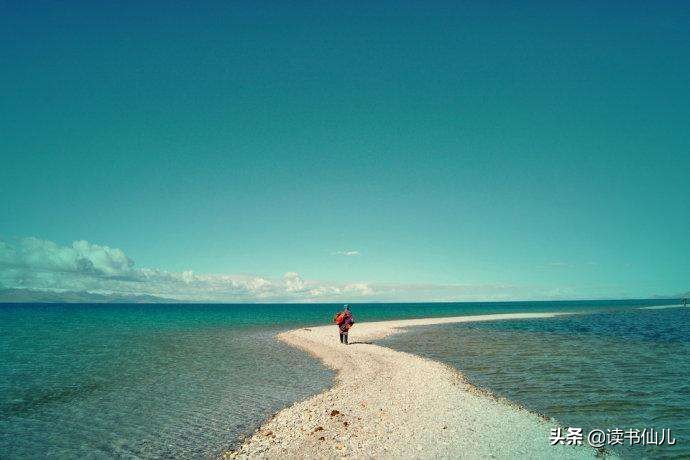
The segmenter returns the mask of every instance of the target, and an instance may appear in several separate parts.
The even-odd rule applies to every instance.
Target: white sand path
[[[556,424],[504,400],[498,399],[469,385],[460,373],[448,366],[437,362],[369,343],[399,331],[404,327],[450,323],[553,317],[560,313],[527,313],[416,319],[362,323],[355,324],[350,333],[350,346],[340,345],[336,325],[297,329],[278,335],[279,339],[312,354],[337,372],[334,387],[282,410],[266,423],[236,451],[227,453],[226,457],[303,458],[576,458],[596,456],[590,447],[550,446],[549,432]]]
[[[666,305],[654,306],[640,307],[637,309],[652,310],[659,310],[675,308],[690,308],[690,305],[676,304],[672,304],[674,305]]]

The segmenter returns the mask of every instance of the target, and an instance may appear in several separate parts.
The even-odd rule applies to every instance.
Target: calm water
[[[551,319],[508,321],[423,327],[381,341],[385,345],[448,363],[461,370],[472,383],[519,403],[533,411],[553,417],[566,427],[599,428],[671,428],[677,442],[676,446],[616,448],[618,453],[627,458],[690,458],[690,308],[668,308],[613,311],[569,316]]]
[[[332,374],[304,353],[285,346],[273,339],[276,332],[299,326],[328,323],[338,305],[20,305],[0,304],[0,453],[3,458],[50,456],[62,458],[91,457],[212,457],[235,444],[243,435],[251,433],[267,416],[294,401],[316,393],[331,383]],[[626,310],[641,305],[661,305],[669,301],[609,301],[601,302],[544,302],[433,304],[382,304],[356,305],[352,308],[358,321],[431,316],[526,311],[571,311]],[[514,331],[517,337],[530,337],[530,330]],[[655,361],[663,355],[650,352]]]

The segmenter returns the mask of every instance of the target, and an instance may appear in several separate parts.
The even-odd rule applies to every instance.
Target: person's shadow
[[[355,341],[353,342],[349,342],[349,345],[366,344],[370,345],[374,344],[373,342],[363,341]]]

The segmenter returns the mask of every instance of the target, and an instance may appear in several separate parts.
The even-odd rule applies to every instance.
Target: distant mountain
[[[149,295],[98,294],[94,293],[70,291],[62,292],[45,291],[25,289],[0,289],[0,303],[175,303],[180,301]]]

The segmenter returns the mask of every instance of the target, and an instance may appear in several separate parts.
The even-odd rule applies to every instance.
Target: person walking
[[[335,323],[338,325],[340,338],[340,342],[343,344],[348,345],[348,334],[350,329],[354,323],[354,319],[350,310],[349,305],[346,304],[343,311],[337,314],[335,318]]]

